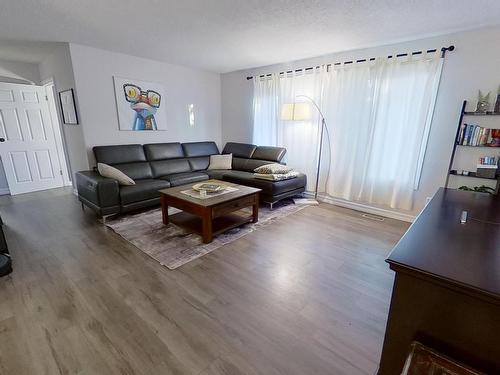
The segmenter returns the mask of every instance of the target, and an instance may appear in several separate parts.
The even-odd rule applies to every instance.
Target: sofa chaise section
[[[230,182],[262,189],[260,200],[271,205],[282,199],[296,195],[305,191],[306,181],[306,176],[301,173],[295,178],[287,180],[277,181],[271,181],[259,179],[254,176],[254,169],[266,164],[275,163],[281,163],[286,153],[286,149],[281,147],[259,146],[247,144],[228,142],[223,149],[223,154],[233,153],[232,170],[225,171],[221,170],[207,171],[211,178],[216,178]]]

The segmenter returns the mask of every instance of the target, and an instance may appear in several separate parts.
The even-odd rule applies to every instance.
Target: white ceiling
[[[226,72],[316,56],[339,51],[384,44],[500,23],[500,0],[357,0],[116,0],[0,0],[0,37],[6,40],[57,42],[72,42],[177,64],[195,67],[217,72]],[[11,46],[9,54],[16,53],[26,61],[39,59],[52,48],[50,44],[39,48],[26,42],[19,51]],[[0,58],[5,58],[2,48],[5,43],[0,43]],[[25,49],[30,44],[34,49]]]

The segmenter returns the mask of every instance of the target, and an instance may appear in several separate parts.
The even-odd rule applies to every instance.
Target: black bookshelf
[[[496,149],[499,147],[493,147],[485,145],[480,145],[474,146],[470,145],[466,145],[458,144],[457,142],[456,146],[461,147],[478,148]]]
[[[468,102],[464,99],[461,110],[458,124],[455,136],[454,143],[447,173],[445,185],[446,189],[448,187],[449,183],[450,176],[456,176],[487,180],[497,180],[496,189],[496,194],[499,194],[500,188],[500,174],[497,173],[496,178],[486,178],[477,176],[475,172],[470,171],[468,175],[458,174],[456,169],[452,169],[456,154],[459,148],[464,150],[464,151],[476,148],[495,149],[495,147],[481,145],[477,146],[457,144],[462,125],[465,116],[500,116],[500,112],[484,112],[486,113],[465,111]]]
[[[500,116],[500,112],[475,112],[465,111],[464,114],[464,116]]]
[[[455,170],[451,170],[450,173],[450,175],[455,175],[465,177],[475,178],[489,180],[496,180],[498,179],[498,175],[494,178],[485,177],[477,176],[477,173],[475,172],[470,172],[466,175],[460,174]]]

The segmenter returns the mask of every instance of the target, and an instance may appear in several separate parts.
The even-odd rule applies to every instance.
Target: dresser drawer
[[[253,194],[253,195],[245,197],[240,198],[229,202],[223,203],[212,208],[212,219],[226,214],[258,203],[258,194]]]

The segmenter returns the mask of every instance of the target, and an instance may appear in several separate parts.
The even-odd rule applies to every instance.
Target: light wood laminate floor
[[[0,197],[0,211],[6,224],[6,234],[14,263],[14,274],[0,279],[0,375],[107,374],[277,375],[314,374],[373,374],[379,361],[394,276],[383,260],[407,228],[409,224],[390,219],[380,222],[364,218],[358,212],[325,204],[307,208],[250,234],[174,271],[169,271],[98,222],[89,209],[82,211],[76,197],[66,188],[14,197]]]

